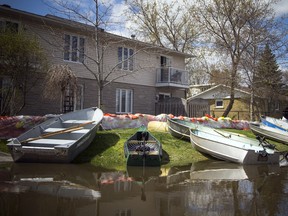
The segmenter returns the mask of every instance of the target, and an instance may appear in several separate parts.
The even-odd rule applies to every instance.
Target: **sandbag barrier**
[[[103,119],[101,123],[101,127],[106,130],[112,129],[116,129],[137,128],[143,125],[148,126],[148,123],[158,122],[162,122],[165,124],[168,118],[175,118],[187,121],[189,121],[201,124],[215,128],[230,128],[243,130],[244,129],[249,129],[249,122],[244,120],[233,120],[229,118],[214,118],[207,114],[205,116],[197,118],[191,118],[183,116],[175,116],[171,114],[161,114],[156,116],[147,114],[142,114],[138,113],[134,114],[123,114],[117,115],[115,114],[105,113]],[[22,133],[30,129],[34,126],[43,122],[49,118],[56,116],[54,115],[48,115],[44,116],[14,116],[10,117],[6,116],[0,116],[0,139],[8,139],[12,137],[17,137]],[[155,125],[159,126],[159,124],[153,124]],[[164,127],[162,123],[160,126]]]

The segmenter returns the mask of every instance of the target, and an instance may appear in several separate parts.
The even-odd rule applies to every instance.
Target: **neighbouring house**
[[[186,93],[189,88],[188,77],[188,73],[185,69],[185,59],[193,56],[166,48],[156,46],[136,40],[135,37],[127,38],[106,32],[102,29],[97,29],[100,38],[101,48],[100,53],[103,57],[102,67],[104,72],[103,76],[108,76],[107,82],[111,82],[103,89],[103,101],[102,108],[104,112],[121,114],[122,113],[140,113],[155,114],[156,106],[157,102],[169,97],[178,98],[186,98]],[[44,76],[27,95],[25,108],[19,114],[30,115],[41,115],[49,113],[61,113],[93,106],[97,106],[97,84],[93,75],[83,64],[83,62],[91,68],[93,68],[93,58],[96,54],[94,47],[93,34],[96,29],[91,26],[50,15],[43,16],[14,9],[5,4],[0,7],[0,23],[2,27],[8,24],[13,24],[17,29],[21,29],[33,37],[37,37],[41,45],[45,51],[50,64],[68,65],[77,77],[77,92],[67,88],[64,95],[59,92],[59,97],[52,100],[48,100],[43,97],[43,89],[45,85]],[[7,82],[4,77],[0,77],[0,83]]]
[[[199,93],[194,95],[187,99],[187,104],[193,103],[201,101],[206,104],[209,108],[208,114],[215,117],[221,117],[229,103],[230,99],[230,87],[221,84],[219,85],[215,85],[203,91],[199,88]],[[249,108],[250,101],[250,93],[237,89],[235,89],[235,99],[233,107],[230,112],[228,116],[233,119],[250,120],[250,106]],[[193,88],[202,87],[200,86],[192,86]]]
[[[194,107],[198,104],[202,105],[201,109],[197,112],[200,113],[205,114],[205,112],[215,117],[221,117],[228,105],[230,100],[230,87],[221,84],[217,85],[213,84],[204,84],[202,85],[194,85],[190,86],[190,92],[194,92],[191,97],[187,98],[187,106],[189,111],[189,107],[193,105]],[[254,97],[254,116],[255,120],[259,120],[260,115],[265,115],[280,118],[283,116],[283,111],[287,106],[287,97],[283,96],[275,98],[263,98],[259,95]],[[250,93],[239,89],[235,89],[235,98],[233,106],[228,116],[234,119],[245,120],[250,120],[250,105],[251,97]]]

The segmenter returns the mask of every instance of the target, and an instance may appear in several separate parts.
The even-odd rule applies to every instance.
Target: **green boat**
[[[145,126],[141,126],[136,133],[127,140],[124,145],[124,151],[125,157],[127,161],[127,166],[159,166],[161,165],[162,153],[162,146],[160,142],[149,132]]]

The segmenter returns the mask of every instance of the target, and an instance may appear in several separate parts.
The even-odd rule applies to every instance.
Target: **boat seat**
[[[129,139],[128,144],[140,144],[144,141],[138,140],[130,140]],[[148,144],[152,143],[151,144],[153,143],[154,144],[158,142],[154,140],[149,140],[145,142],[145,145]]]
[[[43,131],[46,133],[57,132],[63,130],[68,129],[66,128],[48,128]],[[88,133],[89,131],[89,129],[79,129],[81,130],[76,130],[69,133]]]
[[[159,151],[148,151],[150,152],[146,155],[159,155]],[[138,151],[129,151],[129,154],[132,155],[138,155],[141,153]]]
[[[38,140],[29,141],[28,144],[36,144],[55,145],[53,146],[58,145],[64,145],[76,143],[75,142],[76,140],[59,139],[58,139],[36,139]]]
[[[91,120],[65,120],[67,121],[63,121],[63,123],[67,123],[76,124],[74,123],[78,124],[81,124],[91,122]]]
[[[159,151],[151,151],[150,150],[149,155],[159,155]]]

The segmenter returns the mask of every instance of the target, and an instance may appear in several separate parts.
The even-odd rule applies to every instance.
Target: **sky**
[[[43,3],[43,0],[0,0],[0,4],[9,4],[11,7],[29,12],[34,13],[41,15],[46,15],[46,14],[51,12],[48,6]],[[286,0],[280,0],[280,2],[275,6],[275,10],[277,14],[281,14],[288,13],[288,1]],[[105,0],[107,1],[114,2],[116,6],[121,11],[122,3],[126,0]],[[50,1],[48,0],[44,0],[45,2]],[[84,0],[80,0],[84,2],[86,1]],[[118,12],[120,11],[118,10],[114,10]]]
[[[45,2],[49,2],[58,1],[56,0],[0,0],[0,5],[4,4],[8,4],[9,5],[13,8],[41,15],[52,14],[54,14],[53,11]],[[127,9],[127,5],[125,5],[126,0],[103,0],[101,1],[112,3],[113,7],[112,12],[114,18],[113,22],[116,23],[122,23],[122,24],[121,28],[110,30],[110,32],[124,36],[130,37],[130,32],[126,29],[129,29],[129,23],[124,23],[125,16],[122,15],[123,11]],[[275,9],[276,14],[280,16],[280,15],[287,14],[288,16],[288,0],[279,0],[279,3],[274,7]],[[92,1],[90,0],[81,0],[77,1],[73,0],[68,0],[66,1],[76,2],[82,5],[83,5],[83,7],[87,6],[87,2]],[[182,0],[178,0],[179,3]],[[171,0],[165,0],[168,1],[173,1]],[[156,0],[157,1],[162,1],[160,0]],[[155,1],[155,0],[151,0],[151,1]]]
[[[66,0],[0,0],[0,5],[6,4],[11,6],[13,8],[32,13],[45,16],[43,15],[50,14],[57,15],[53,9],[46,4],[49,3],[56,1],[66,1]],[[124,22],[125,16],[122,15],[122,13],[126,8],[127,10],[127,6],[125,6],[125,0],[102,0],[102,2],[107,2],[113,6],[112,10],[114,22],[121,23],[125,23],[121,25],[125,27],[124,28],[111,30],[109,31],[119,35],[130,37],[130,32],[125,28],[127,24]],[[67,1],[76,2],[80,4],[84,6],[82,7],[87,7],[87,2],[91,2],[91,0],[77,0],[79,1],[72,0],[68,0]],[[110,30],[108,29],[104,28],[108,31]],[[58,16],[62,16],[60,15],[58,14]]]
[[[127,5],[125,5],[125,1],[130,1],[128,0],[102,0],[102,1],[111,3],[113,6],[112,10],[113,23],[122,23],[117,25],[117,27],[109,29],[105,28],[105,30],[121,36],[129,37],[134,33],[131,29],[132,22],[125,22],[126,17],[121,14],[127,9]],[[43,2],[52,2],[57,0],[0,0],[0,5],[4,4],[8,4],[13,8],[25,11],[36,14],[43,15],[50,14],[54,14],[52,9]],[[288,18],[288,0],[280,0],[274,7],[277,16],[281,16],[286,14]],[[87,7],[87,1],[91,1],[93,0],[61,0],[63,1],[67,1],[76,2],[82,5]],[[162,0],[168,2],[172,2],[174,0]],[[175,2],[182,2],[182,0],[178,0]],[[154,0],[146,0],[149,1],[156,1]],[[155,0],[160,2],[161,0]]]

